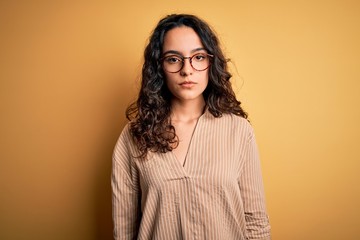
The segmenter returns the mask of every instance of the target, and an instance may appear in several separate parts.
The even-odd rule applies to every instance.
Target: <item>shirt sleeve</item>
[[[140,219],[140,209],[139,204],[140,192],[137,179],[138,177],[137,170],[132,162],[132,158],[129,149],[129,135],[124,128],[115,147],[113,155],[112,166],[111,184],[112,188],[112,214],[114,226],[113,232],[115,240],[136,239],[138,231]]]
[[[268,216],[266,211],[263,182],[262,179],[260,163],[257,145],[252,129],[250,135],[246,144],[245,151],[243,156],[244,164],[241,171],[239,179],[239,183],[241,194],[243,199],[245,214],[247,237],[247,239],[264,239],[268,240],[271,239],[270,232],[270,226]]]

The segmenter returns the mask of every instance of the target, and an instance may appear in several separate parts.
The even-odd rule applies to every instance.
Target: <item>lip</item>
[[[190,81],[183,81],[185,82],[181,82],[179,85],[185,88],[189,88],[195,85],[197,83]]]

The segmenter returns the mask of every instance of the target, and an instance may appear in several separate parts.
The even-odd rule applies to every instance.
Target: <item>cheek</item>
[[[165,74],[165,84],[167,88],[173,96],[177,91],[176,82],[173,77],[174,76],[166,76]]]
[[[170,87],[168,86],[172,84],[171,83],[174,81],[171,75],[170,77],[169,74],[165,74],[164,76],[165,78],[165,82],[166,86]]]
[[[204,84],[208,85],[209,79],[209,74],[207,70],[204,74],[203,78]]]

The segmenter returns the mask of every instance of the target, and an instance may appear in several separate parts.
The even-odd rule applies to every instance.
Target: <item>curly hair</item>
[[[131,121],[130,126],[130,132],[136,143],[141,155],[140,157],[145,157],[148,151],[165,153],[177,147],[178,143],[178,138],[169,117],[171,109],[170,102],[172,96],[165,83],[165,78],[161,63],[162,51],[165,34],[170,30],[174,28],[184,26],[192,28],[198,35],[206,51],[213,56],[208,72],[209,79],[208,84],[203,94],[208,111],[215,117],[220,117],[225,113],[231,113],[247,119],[247,113],[241,108],[241,102],[237,100],[234,92],[229,81],[232,76],[228,70],[227,61],[220,47],[219,41],[214,32],[206,22],[194,15],[182,14],[173,14],[167,16],[159,21],[150,38],[149,42],[144,51],[144,63],[142,69],[142,74],[141,85],[137,101],[133,102],[126,110],[126,118]]]

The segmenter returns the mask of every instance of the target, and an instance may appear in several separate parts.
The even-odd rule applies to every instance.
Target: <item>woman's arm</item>
[[[140,217],[140,209],[139,204],[140,192],[137,179],[138,175],[136,170],[131,161],[131,155],[127,147],[126,142],[128,145],[129,140],[125,131],[123,131],[115,147],[113,156],[111,184],[112,188],[112,212],[114,227],[114,237],[116,240],[123,239],[136,239],[139,227]]]
[[[258,149],[253,132],[251,130],[251,133],[246,144],[244,155],[244,164],[241,171],[239,180],[239,184],[242,197],[244,203],[245,217],[246,222],[247,234],[248,239],[270,239],[270,226],[266,210],[264,193]]]

